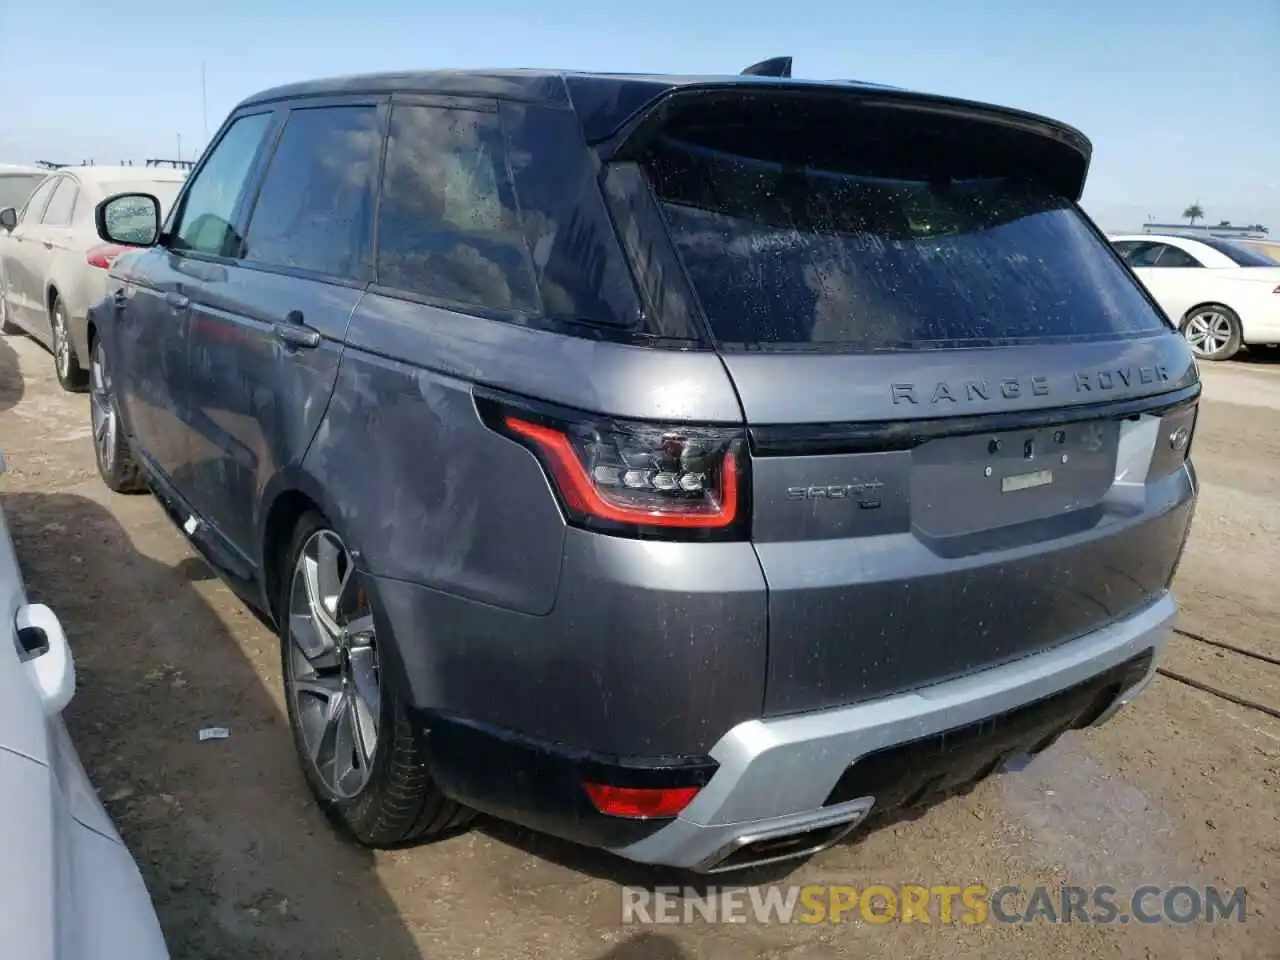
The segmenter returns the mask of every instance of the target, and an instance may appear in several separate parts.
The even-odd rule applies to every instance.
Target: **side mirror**
[[[0,226],[7,232],[11,232],[16,226],[18,222],[17,213],[16,209],[12,207],[6,207],[0,210]]]
[[[120,245],[142,247],[154,245],[158,238],[161,220],[161,209],[159,200],[155,196],[145,193],[125,193],[112,196],[100,202],[94,210],[95,226],[100,238],[106,242]]]

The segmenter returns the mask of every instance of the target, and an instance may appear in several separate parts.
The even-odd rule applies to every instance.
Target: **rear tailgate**
[[[1077,145],[994,113],[920,111],[904,100],[870,106],[856,98],[790,99],[783,110],[770,93],[751,92],[732,105],[671,107],[634,156],[647,172],[690,285],[740,397],[752,439],[752,535],[770,591],[767,715],[845,704],[942,680],[1046,648],[1138,610],[1166,591],[1186,536],[1194,499],[1193,478],[1185,463],[1200,385],[1190,353],[1073,202],[1083,173]]]

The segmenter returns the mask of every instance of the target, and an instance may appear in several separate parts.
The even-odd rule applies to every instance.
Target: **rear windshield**
[[[727,344],[845,349],[1124,336],[1162,329],[1163,320],[1071,202],[1031,183],[1005,178],[950,180],[895,179],[780,164],[667,138],[651,151],[646,163],[677,249],[717,340]]]
[[[1226,256],[1238,266],[1251,267],[1262,267],[1275,268],[1276,262],[1257,250],[1219,238],[1207,237],[1196,237],[1197,241]]]
[[[0,210],[11,206],[17,210],[21,210],[33,191],[45,178],[45,173],[12,175],[0,174]]]

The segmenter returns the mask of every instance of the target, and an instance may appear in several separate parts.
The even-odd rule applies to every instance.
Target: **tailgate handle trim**
[[[1178,407],[1195,403],[1201,394],[1201,384],[1197,382],[1181,389],[1152,396],[1093,404],[929,419],[799,425],[762,425],[748,428],[752,454],[759,457],[832,454],[878,451],[907,450],[938,438],[1049,427],[1059,424],[1121,419],[1147,414],[1164,413]]]

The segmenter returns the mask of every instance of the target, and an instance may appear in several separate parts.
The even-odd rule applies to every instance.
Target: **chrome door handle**
[[[320,334],[316,331],[296,323],[283,322],[274,325],[274,334],[276,338],[288,347],[297,348],[315,348],[320,342]]]
[[[176,292],[168,292],[165,298],[170,307],[176,310],[186,310],[190,305],[190,299],[186,296]]]

